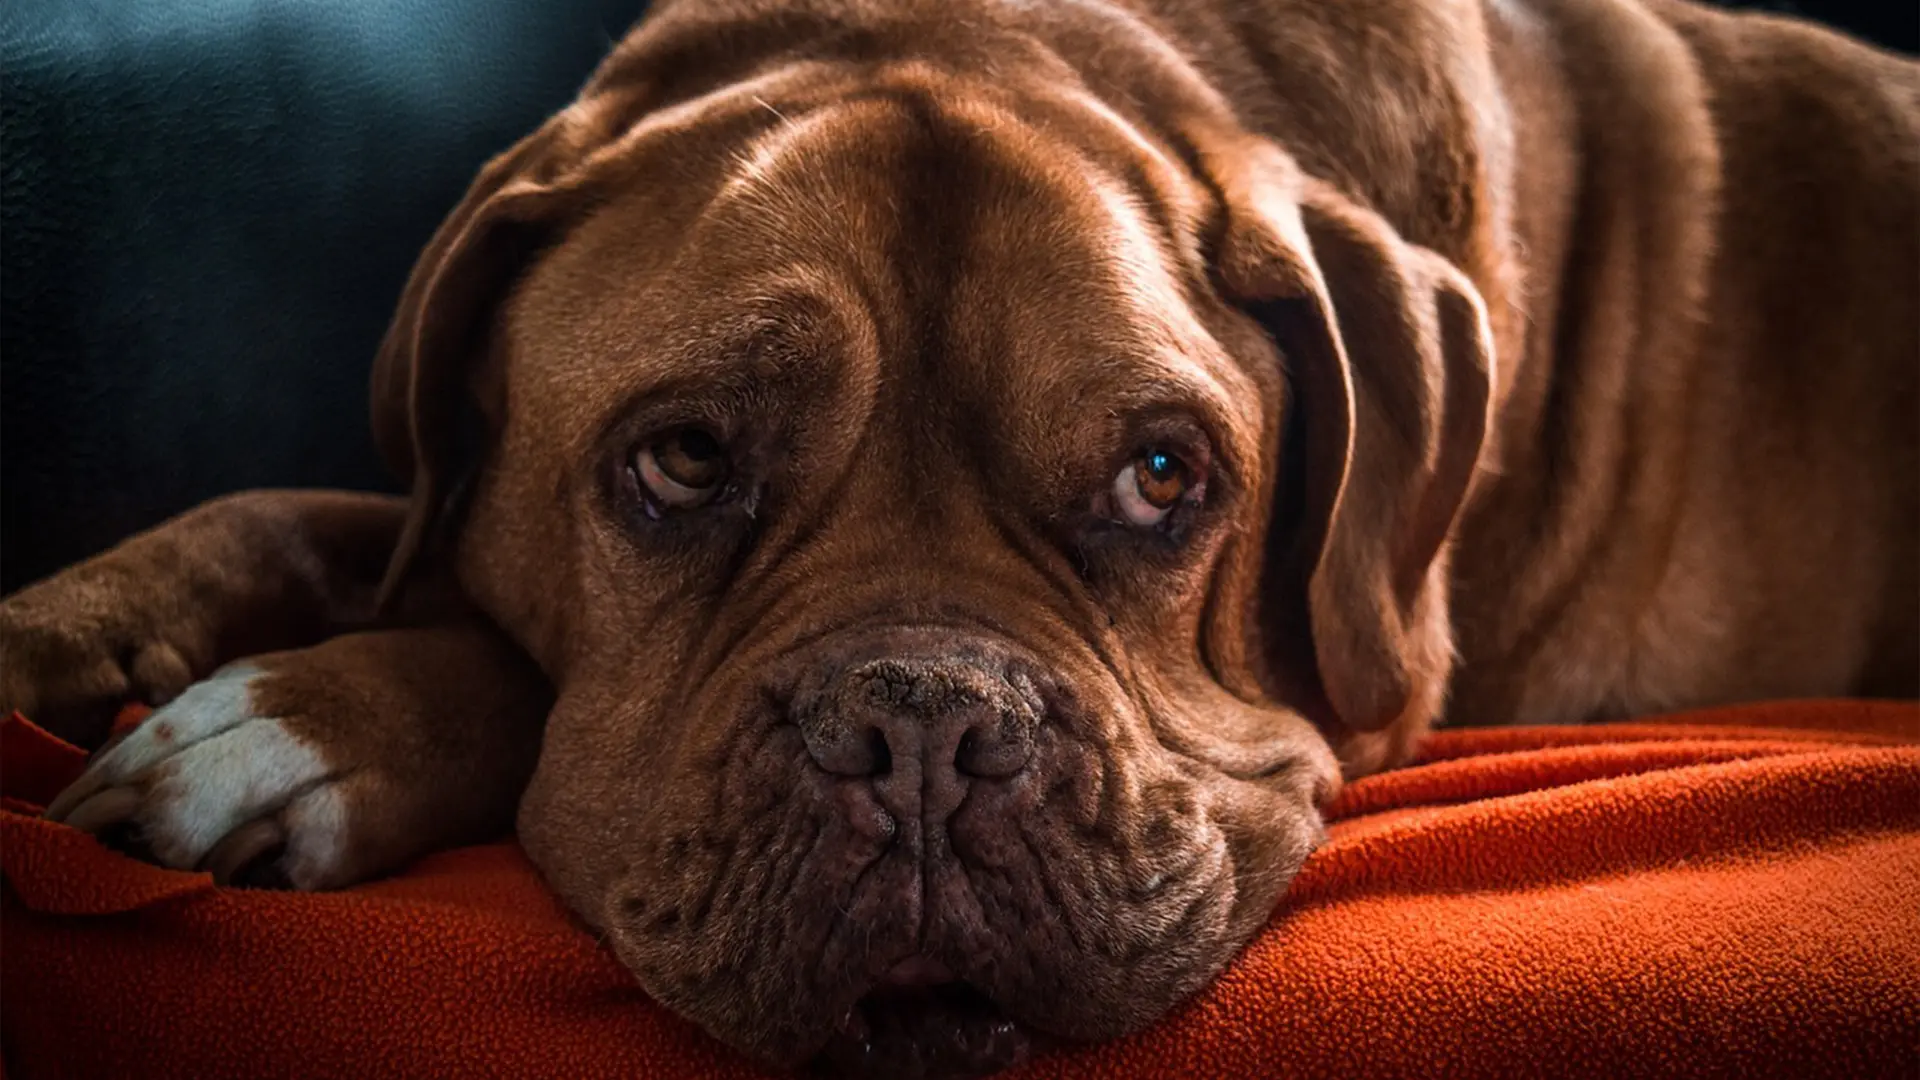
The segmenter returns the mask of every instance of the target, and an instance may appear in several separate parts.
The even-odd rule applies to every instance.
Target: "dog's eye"
[[[728,475],[728,461],[723,447],[711,433],[697,428],[685,428],[670,433],[636,451],[632,460],[632,468],[647,497],[665,509],[690,509],[707,504],[723,492]]]
[[[1193,471],[1180,457],[1163,449],[1151,448],[1136,456],[1116,476],[1111,489],[1114,511],[1119,519],[1134,526],[1151,527],[1161,524],[1181,499],[1194,488]]]

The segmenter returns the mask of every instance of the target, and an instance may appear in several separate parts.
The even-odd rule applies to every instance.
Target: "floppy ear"
[[[481,403],[475,397],[471,377],[486,352],[490,315],[521,268],[568,207],[579,202],[565,166],[578,159],[584,133],[576,111],[569,109],[487,164],[417,260],[375,360],[372,375],[372,425],[377,445],[391,468],[411,482],[411,505],[380,591],[379,608],[389,610],[402,584],[421,558],[443,541],[489,436]]]
[[[1223,290],[1266,328],[1282,354],[1293,398],[1288,404],[1292,461],[1281,471],[1292,477],[1292,535],[1268,541],[1304,580],[1307,623],[1321,688],[1337,719],[1355,730],[1380,730],[1413,711],[1422,726],[1437,716],[1454,660],[1444,548],[1481,457],[1488,426],[1494,359],[1484,303],[1469,279],[1437,254],[1404,242],[1383,219],[1299,172],[1279,150],[1263,140],[1229,155],[1205,154],[1227,207],[1215,265]]]

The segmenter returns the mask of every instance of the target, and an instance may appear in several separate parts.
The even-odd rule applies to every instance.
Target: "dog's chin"
[[[812,1073],[822,1076],[914,1080],[960,1080],[988,1075],[1023,1062],[1033,1050],[1034,1036],[974,986],[957,979],[938,962],[918,958],[901,963],[858,1001],[810,1064]]]

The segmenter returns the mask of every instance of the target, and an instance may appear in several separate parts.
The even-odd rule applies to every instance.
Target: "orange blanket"
[[[1455,730],[1433,737],[1417,766],[1354,784],[1335,806],[1331,841],[1309,861],[1275,921],[1213,988],[1145,1035],[1031,1062],[1022,1077],[1216,1077],[1473,1075],[1912,1076],[1920,1057],[1920,705],[1799,702],[1592,728]],[[333,895],[217,890],[205,876],[152,869],[103,850],[88,837],[29,815],[79,768],[80,755],[18,719],[0,728],[5,976],[0,982],[0,1045],[13,1080],[53,1077],[745,1077],[759,1072],[646,1000],[604,949],[565,918],[511,843],[429,857],[400,878]]]

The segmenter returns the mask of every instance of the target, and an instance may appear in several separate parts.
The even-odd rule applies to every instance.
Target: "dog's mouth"
[[[1032,1041],[1028,1033],[981,991],[956,978],[936,962],[918,958],[901,963],[851,1008],[839,1028],[812,1062],[817,1075],[910,1080],[969,1080],[1015,1066],[1029,1055]]]

